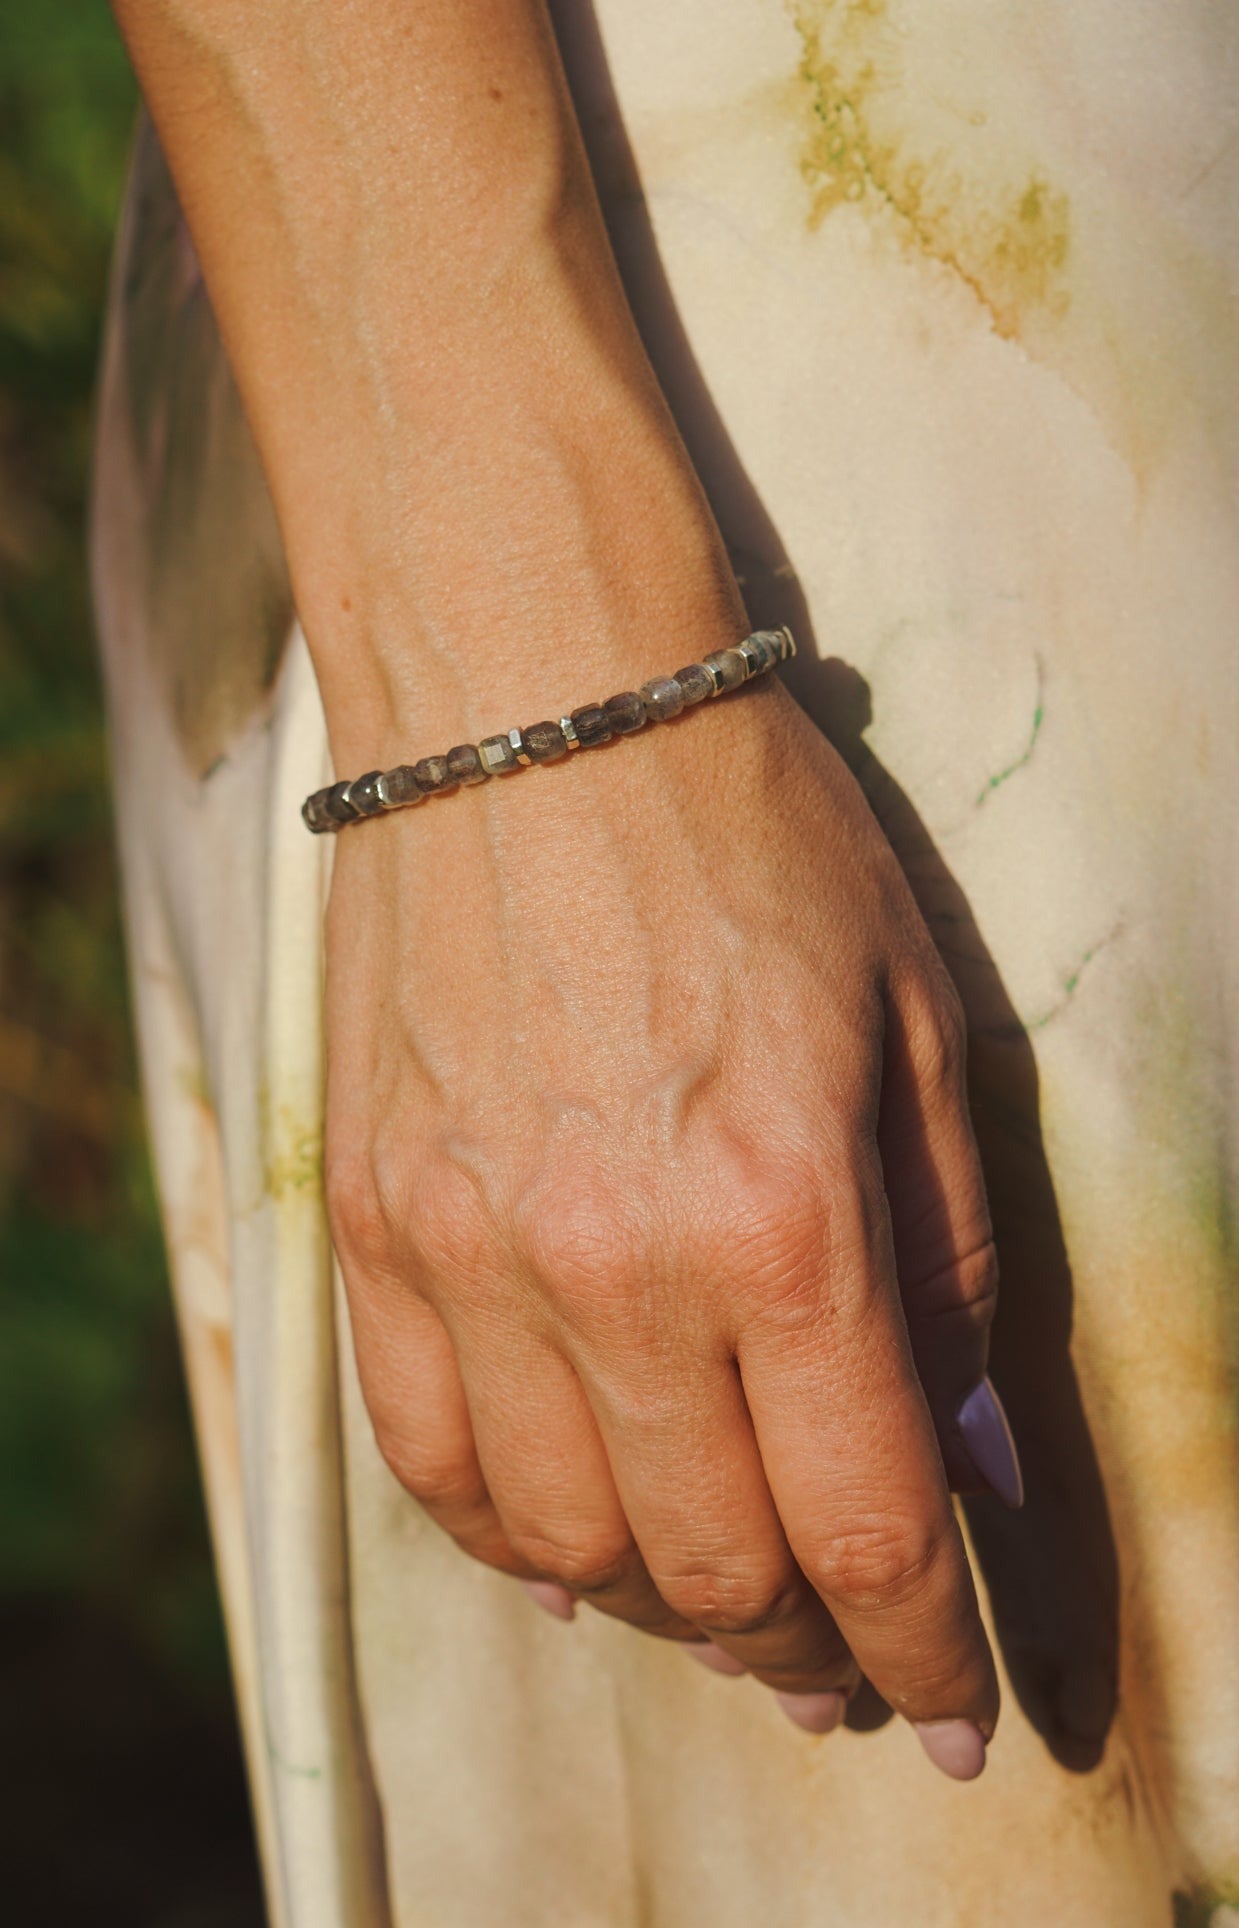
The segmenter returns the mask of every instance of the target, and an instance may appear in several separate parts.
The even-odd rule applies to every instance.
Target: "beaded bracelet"
[[[566,716],[494,736],[382,772],[376,770],[351,781],[338,782],[307,797],[301,809],[305,824],[316,834],[337,831],[347,823],[419,803],[428,796],[477,783],[531,764],[554,761],[571,750],[592,747],[641,729],[647,721],[670,720],[688,706],[730,690],[796,655],[796,645],[789,629],[759,631],[676,672],[674,676],[653,677],[637,690],[618,693],[600,704],[586,704]]]

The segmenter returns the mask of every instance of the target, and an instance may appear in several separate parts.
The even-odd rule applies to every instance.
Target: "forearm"
[[[433,707],[494,726],[493,704],[591,695],[594,677],[631,681],[668,665],[667,632],[686,638],[685,658],[730,637],[741,614],[712,523],[649,369],[619,283],[541,0],[362,0],[345,10],[304,0],[116,0],[116,10],[162,137],[276,500],[298,600],[341,756]]]

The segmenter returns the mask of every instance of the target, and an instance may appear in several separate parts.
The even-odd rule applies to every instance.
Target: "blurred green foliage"
[[[137,94],[104,0],[0,0],[0,1618],[27,1633],[30,1656],[21,1677],[22,1718],[42,1732],[50,1750],[46,1779],[64,1813],[108,1811],[125,1790],[71,1784],[70,1755],[83,1775],[118,1767],[139,1779],[162,1766],[139,1755],[191,1730],[223,1766],[211,1784],[242,1811],[223,1647],[137,1090],[117,902],[100,687],[91,633],[85,547],[92,402],[109,257]],[[109,1864],[76,1876],[95,1901],[132,1894],[128,1922],[189,1920],[158,1905],[148,1868],[129,1869],[113,1824],[98,1852]],[[57,1896],[43,1877],[41,1906],[21,1919],[77,1919],[78,1889]],[[81,1751],[97,1688],[102,1747]],[[250,1888],[230,1903],[230,1921],[250,1920]]]

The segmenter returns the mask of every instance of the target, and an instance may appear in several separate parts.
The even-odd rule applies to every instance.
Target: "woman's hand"
[[[962,1021],[956,997],[896,863],[846,768],[773,678],[630,739],[345,831],[337,841],[328,930],[328,1199],[353,1317],[361,1380],[382,1452],[399,1478],[467,1552],[511,1574],[553,1581],[650,1633],[710,1640],[772,1687],[797,1696],[852,1687],[858,1664],[895,1708],[916,1723],[966,1722],[991,1735],[998,1688],[947,1486],[980,1488],[954,1415],[983,1375],[996,1280],[987,1209],[964,1098]],[[927,1737],[952,1772],[978,1771],[982,1743],[959,1726]]]
[[[1010,1497],[1019,1477],[982,1379],[995,1280],[986,1206],[965,1107],[959,1007],[893,857],[844,768],[775,681],[624,742],[342,833],[328,928],[328,1202],[350,1296],[363,1384],[383,1451],[406,1484],[470,1552],[520,1576],[542,1576],[657,1634],[704,1635],[780,1691],[847,1689],[859,1665],[910,1720],[948,1772],[977,1772],[997,1710],[997,1687],[947,1486],[979,1485],[962,1440],[988,1441]],[[543,0],[361,0],[345,9],[302,0],[113,0],[170,162],[269,482],[340,774],[387,766],[641,681],[738,639],[745,623],[722,544],[639,340],[613,260]]]

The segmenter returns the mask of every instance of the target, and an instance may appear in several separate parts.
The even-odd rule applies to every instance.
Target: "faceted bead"
[[[481,763],[489,775],[511,772],[518,768],[518,761],[507,734],[492,736],[482,740],[477,747]]]
[[[674,680],[679,686],[685,705],[694,704],[714,694],[715,685],[709,671],[702,663],[694,663],[676,671]]]
[[[679,714],[684,706],[684,698],[677,681],[673,677],[662,676],[651,679],[642,685],[639,693],[645,704],[647,713],[653,720],[669,720]]]
[[[413,767],[415,781],[424,796],[442,791],[452,786],[453,781],[448,774],[446,757],[442,755],[433,755],[418,760]]]
[[[472,785],[488,780],[490,773],[483,765],[477,749],[473,744],[463,744],[454,747],[447,752],[446,762],[448,779],[466,785]]]
[[[772,666],[782,661],[784,656],[783,639],[779,631],[756,631],[749,640],[761,646],[764,652],[768,666]]]
[[[581,747],[591,747],[609,740],[613,733],[612,721],[606,709],[599,704],[583,705],[571,713],[571,720],[574,724]]]
[[[329,791],[321,790],[307,797],[302,807],[302,816],[308,828],[315,833],[334,831],[338,826],[328,813],[326,805]]]
[[[526,749],[532,761],[540,763],[556,760],[567,752],[567,744],[563,731],[558,722],[548,720],[523,728],[522,736]]]
[[[382,799],[376,788],[383,772],[376,770],[350,782],[347,799],[361,815],[367,817],[381,813],[384,807]]]
[[[755,675],[763,673],[772,667],[778,659],[769,637],[758,631],[748,637],[738,646],[751,666],[751,673]]]
[[[719,686],[724,690],[733,689],[746,680],[748,669],[743,656],[738,649],[733,647],[712,653],[704,659],[705,668],[714,672]]]
[[[379,795],[389,807],[410,805],[420,801],[424,792],[418,786],[413,766],[405,764],[386,771],[380,780]]]
[[[354,821],[360,814],[346,799],[346,793],[349,787],[347,782],[341,781],[331,786],[326,793],[324,808],[327,815],[338,825]]]
[[[636,691],[620,692],[608,699],[602,706],[608,718],[612,731],[617,734],[629,733],[642,727],[646,719],[645,701]]]

